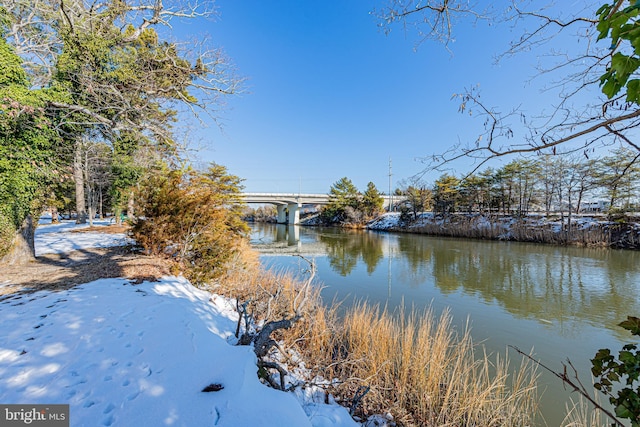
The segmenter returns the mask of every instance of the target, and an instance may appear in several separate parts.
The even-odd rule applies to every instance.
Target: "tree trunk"
[[[118,225],[121,225],[122,223],[122,210],[118,205],[114,210],[115,219],[115,223]]]
[[[88,221],[90,228],[91,226],[92,228],[95,215],[95,208],[92,206],[94,205],[89,205],[88,212]]]
[[[134,192],[132,189],[129,194],[129,197],[127,207],[127,216],[130,221],[134,220],[133,219],[134,213]]]
[[[89,180],[87,176],[85,176],[85,182],[87,185],[85,189],[85,195],[87,202],[87,216],[88,222],[90,227],[92,227],[95,216],[95,193],[92,188],[89,184]]]
[[[12,243],[9,252],[0,260],[0,264],[11,265],[16,265],[25,264],[31,261],[35,260],[35,242],[34,238],[35,228],[33,218],[30,214],[23,222]]]
[[[581,188],[578,192],[577,196],[578,198],[576,205],[575,213],[577,216],[580,212],[581,204],[583,196],[583,191],[585,191]]]
[[[52,223],[59,223],[59,213],[57,207],[55,203],[56,198],[54,190],[53,192],[52,190],[50,196],[51,204],[50,208],[52,219]]]
[[[568,194],[568,200],[569,206],[568,210],[567,227],[566,242],[564,243],[568,244],[570,240],[572,233],[572,202],[571,191],[569,191]]]
[[[616,185],[611,188],[610,200],[609,205],[610,210],[614,208],[614,204],[617,202],[618,194],[618,189],[617,185]]]
[[[76,223],[81,224],[86,223],[87,217],[85,199],[84,173],[82,151],[82,143],[79,139],[75,144],[74,163],[73,162],[74,172],[76,204],[76,208],[77,216]]]
[[[102,220],[104,219],[103,208],[103,196],[102,192],[103,190],[101,186],[98,186],[99,191],[98,196],[98,215],[100,220]]]

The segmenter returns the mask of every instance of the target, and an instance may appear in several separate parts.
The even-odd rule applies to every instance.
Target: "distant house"
[[[587,213],[605,212],[605,211],[609,210],[609,202],[600,200],[601,201],[593,201],[585,202],[581,203],[580,208],[580,212]]]

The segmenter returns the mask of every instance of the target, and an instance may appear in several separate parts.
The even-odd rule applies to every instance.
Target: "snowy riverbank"
[[[404,221],[399,213],[386,213],[367,224],[368,229],[378,231],[394,231],[443,236],[558,244],[574,244],[588,246],[599,246],[626,249],[640,249],[640,223],[638,217],[628,217],[621,221],[613,221],[604,217],[581,215],[572,215],[570,228],[568,217],[531,215],[521,218],[506,216],[490,217],[478,214],[471,215],[457,214],[444,217],[425,212],[417,215],[415,219]]]
[[[300,426],[357,426],[346,409],[336,404],[324,404],[324,395],[311,388],[290,393],[277,391],[262,384],[257,375],[256,358],[251,347],[234,345],[237,314],[231,301],[195,288],[183,277],[164,277],[160,281],[135,284],[126,279],[102,279],[62,291],[45,291],[9,295],[0,301],[0,314],[3,326],[0,332],[0,401],[4,404],[69,404],[71,426]],[[67,251],[90,247],[91,241],[104,247],[127,243],[126,236],[117,234],[93,236],[100,233],[73,233],[74,225],[67,223],[60,225],[44,225],[37,230],[36,238],[37,254]],[[203,392],[204,387],[215,384],[219,391]]]

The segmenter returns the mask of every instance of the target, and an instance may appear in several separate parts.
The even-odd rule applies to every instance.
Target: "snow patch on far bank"
[[[368,229],[382,231],[386,231],[400,226],[400,213],[394,212],[389,212],[391,213],[386,213],[380,216],[368,224],[367,227]]]

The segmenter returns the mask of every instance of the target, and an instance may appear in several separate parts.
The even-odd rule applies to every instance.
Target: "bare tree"
[[[83,151],[83,169],[88,218],[89,224],[93,226],[93,221],[97,213],[102,219],[103,213],[103,201],[104,189],[108,187],[112,179],[111,169],[112,155],[110,147],[103,142],[87,142]]]
[[[542,89],[557,94],[557,100],[550,109],[526,117],[521,106],[509,109],[495,107],[481,97],[478,87],[466,89],[454,96],[460,103],[459,111],[482,118],[484,129],[475,140],[458,142],[444,152],[436,153],[423,159],[428,169],[436,169],[454,160],[465,157],[476,159],[474,172],[490,159],[511,155],[538,153],[549,154],[564,154],[578,152],[589,158],[597,146],[620,142],[640,152],[640,144],[634,140],[634,131],[640,124],[640,109],[637,102],[637,87],[631,82],[638,67],[631,70],[631,75],[617,76],[619,54],[632,51],[629,37],[615,36],[609,29],[633,21],[633,5],[627,0],[619,0],[605,8],[600,1],[588,1],[583,4],[557,5],[550,2],[509,0],[502,11],[482,11],[467,1],[446,1],[390,0],[387,8],[380,14],[382,27],[389,28],[397,22],[418,27],[420,41],[431,38],[448,43],[453,33],[453,16],[476,20],[480,17],[490,17],[494,23],[509,26],[521,34],[510,43],[508,50],[497,55],[499,61],[526,52],[534,52],[540,60],[535,76],[546,81]],[[556,43],[560,40],[573,40],[573,43]],[[557,46],[568,46],[564,51]]]
[[[401,23],[406,31],[415,31],[418,37],[417,44],[430,40],[435,40],[448,46],[454,37],[454,28],[457,21],[461,19],[486,20],[492,16],[488,10],[481,10],[476,3],[468,0],[429,0],[425,1],[403,0],[389,0],[388,5],[373,11],[379,20],[379,26],[389,33],[394,24]]]

